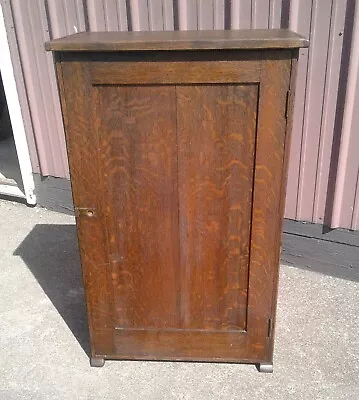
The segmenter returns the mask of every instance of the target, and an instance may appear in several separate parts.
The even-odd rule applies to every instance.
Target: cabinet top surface
[[[210,31],[172,31],[150,32],[84,32],[53,40],[46,43],[46,50],[57,51],[131,51],[154,50],[200,50],[223,49],[268,49],[308,47],[309,41],[303,37],[295,33],[285,29],[273,29],[255,30],[232,30]]]

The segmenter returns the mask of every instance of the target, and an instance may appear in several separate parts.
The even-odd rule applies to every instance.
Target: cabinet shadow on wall
[[[73,334],[87,355],[90,355],[89,335],[87,324],[87,318],[82,281],[82,277],[76,230],[76,225],[67,225],[37,224],[15,251],[14,255],[21,257],[26,264]]]

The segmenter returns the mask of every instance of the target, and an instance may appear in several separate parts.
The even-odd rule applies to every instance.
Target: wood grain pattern
[[[255,138],[258,94],[258,85],[177,86],[178,110],[178,149],[181,262],[182,280],[184,286],[183,327],[197,329],[245,329],[247,309],[247,289],[251,211]]]
[[[259,82],[261,62],[256,60],[240,61],[231,61],[225,60],[215,62],[211,61],[191,62],[182,61],[172,62],[142,62],[100,63],[94,63],[91,67],[92,84],[175,84],[206,83],[252,82]]]
[[[61,91],[62,109],[64,120],[73,194],[75,209],[79,207],[94,208],[97,212],[97,218],[76,218],[83,275],[89,319],[92,357],[98,354],[110,354],[114,352],[112,332],[114,328],[113,319],[113,310],[112,287],[108,272],[109,263],[107,251],[107,243],[102,212],[103,208],[102,193],[103,183],[99,167],[98,140],[92,129],[93,125],[91,120],[93,115],[90,88],[90,76],[83,63],[67,63],[56,64]]]
[[[92,355],[107,358],[272,362],[273,338],[283,204],[290,126],[286,114],[287,93],[290,85],[293,94],[297,52],[278,50],[242,52],[224,50],[216,62],[214,52],[189,53],[188,68],[176,70],[170,80],[156,81],[156,67],[169,72],[175,63],[185,61],[186,52],[162,52],[161,61],[157,52],[141,60],[141,53],[123,53],[123,61],[119,54],[97,53],[66,53],[58,63],[58,69],[75,204],[76,208],[95,208],[93,218],[81,213],[77,220],[90,324]],[[200,63],[206,84],[193,84],[187,70],[192,68],[200,70]],[[238,75],[235,83],[230,66],[235,61],[238,71],[244,71],[250,63],[257,66],[250,75]],[[127,78],[121,78],[120,72],[123,65],[127,67]]]
[[[176,331],[161,330],[155,331],[146,330],[140,331],[125,330],[121,331],[116,331],[115,342],[117,353],[121,354],[121,358],[126,359],[192,360],[207,361],[230,361],[255,362],[266,361],[262,357],[262,352],[260,348],[252,348],[250,344],[250,337],[245,333],[218,331],[214,332],[210,331],[202,331],[189,330],[180,332]]]
[[[281,183],[281,190],[279,203],[278,222],[279,226],[278,227],[277,242],[276,246],[277,252],[275,255],[275,265],[279,266],[282,246],[282,236],[284,220],[284,213],[286,193],[287,188],[288,172],[289,158],[292,134],[293,121],[294,99],[297,79],[298,59],[299,54],[298,50],[292,50],[291,57],[290,80],[287,109],[286,128],[286,133],[284,145],[284,152]],[[275,266],[274,271],[272,299],[272,326],[271,339],[269,345],[269,354],[273,354],[274,348],[275,323],[276,317],[279,276],[279,268]]]
[[[107,183],[103,193],[109,248],[109,255],[115,307],[115,327],[137,327],[142,328],[177,327],[179,315],[179,271],[178,248],[179,243],[178,230],[178,209],[175,96],[175,88],[166,86],[156,87],[129,87],[117,86],[103,87],[93,87],[93,104],[97,111],[96,128],[99,138],[102,180]]]
[[[290,48],[308,47],[308,40],[297,34],[285,29],[257,29],[253,30],[249,29],[242,30],[186,31],[137,32],[84,32],[47,42],[45,46],[46,50],[59,51],[129,51],[152,50],[179,50],[244,49]]]
[[[266,57],[263,63],[259,97],[259,111],[257,137],[253,205],[250,257],[250,276],[248,284],[248,309],[256,312],[248,312],[248,332],[251,336],[254,346],[261,346],[264,340],[266,342],[265,351],[268,362],[272,362],[272,354],[271,349],[273,338],[272,331],[274,324],[274,318],[272,311],[273,292],[276,288],[276,278],[279,265],[280,229],[282,218],[280,206],[281,202],[286,128],[286,105],[291,66],[291,54],[288,50],[279,52],[272,50]]]

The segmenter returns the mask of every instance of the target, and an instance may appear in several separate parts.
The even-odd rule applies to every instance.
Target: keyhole
[[[87,210],[87,216],[89,217],[93,217],[94,215],[94,211],[92,210]]]

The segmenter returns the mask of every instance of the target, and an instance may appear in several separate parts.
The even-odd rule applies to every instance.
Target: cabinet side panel
[[[73,195],[75,209],[95,209],[95,215],[91,217],[77,215],[76,219],[84,283],[89,320],[91,347],[92,355],[104,355],[113,353],[112,298],[108,270],[107,246],[102,221],[101,179],[99,175],[99,166],[98,141],[92,129],[91,119],[93,112],[91,103],[89,74],[84,63],[76,62],[57,63],[57,68],[61,93],[61,99],[65,128]]]
[[[110,86],[94,86],[92,90],[93,103],[98,115],[94,124],[100,140],[99,145],[101,161],[102,180],[106,182],[104,186],[104,209],[108,233],[109,253],[115,310],[115,323],[117,329],[138,329],[179,328],[179,305],[180,297],[178,237],[178,205],[175,86],[130,86],[112,85]]]
[[[187,329],[224,330],[246,330],[249,245],[255,140],[258,94],[258,84],[230,84],[228,85],[215,85],[177,86],[177,92],[179,151],[179,202],[180,206],[181,266],[183,293],[182,305],[183,327]]]
[[[279,250],[283,215],[282,198],[284,194],[282,190],[282,184],[284,177],[285,142],[286,136],[286,108],[291,67],[291,53],[287,51],[270,51],[266,53],[267,59],[263,61],[262,74],[260,83],[259,108],[254,187],[252,227],[250,257],[248,308],[248,331],[251,337],[253,347],[263,346],[269,362],[272,356],[270,345],[272,338],[272,323],[268,321],[272,316],[272,304],[279,264]]]
[[[279,242],[277,245],[278,250],[276,256],[276,264],[279,265],[282,240],[284,213],[288,176],[288,168],[292,134],[294,102],[297,76],[298,54],[298,50],[292,50],[292,55],[290,77],[290,83],[287,108],[286,133],[283,164],[281,188],[281,194],[279,210],[280,221],[278,231],[279,232],[277,237]],[[278,290],[279,268],[277,268],[274,273],[273,288],[272,315],[272,328],[270,340],[270,352],[273,353],[274,342],[275,320],[276,315]]]

